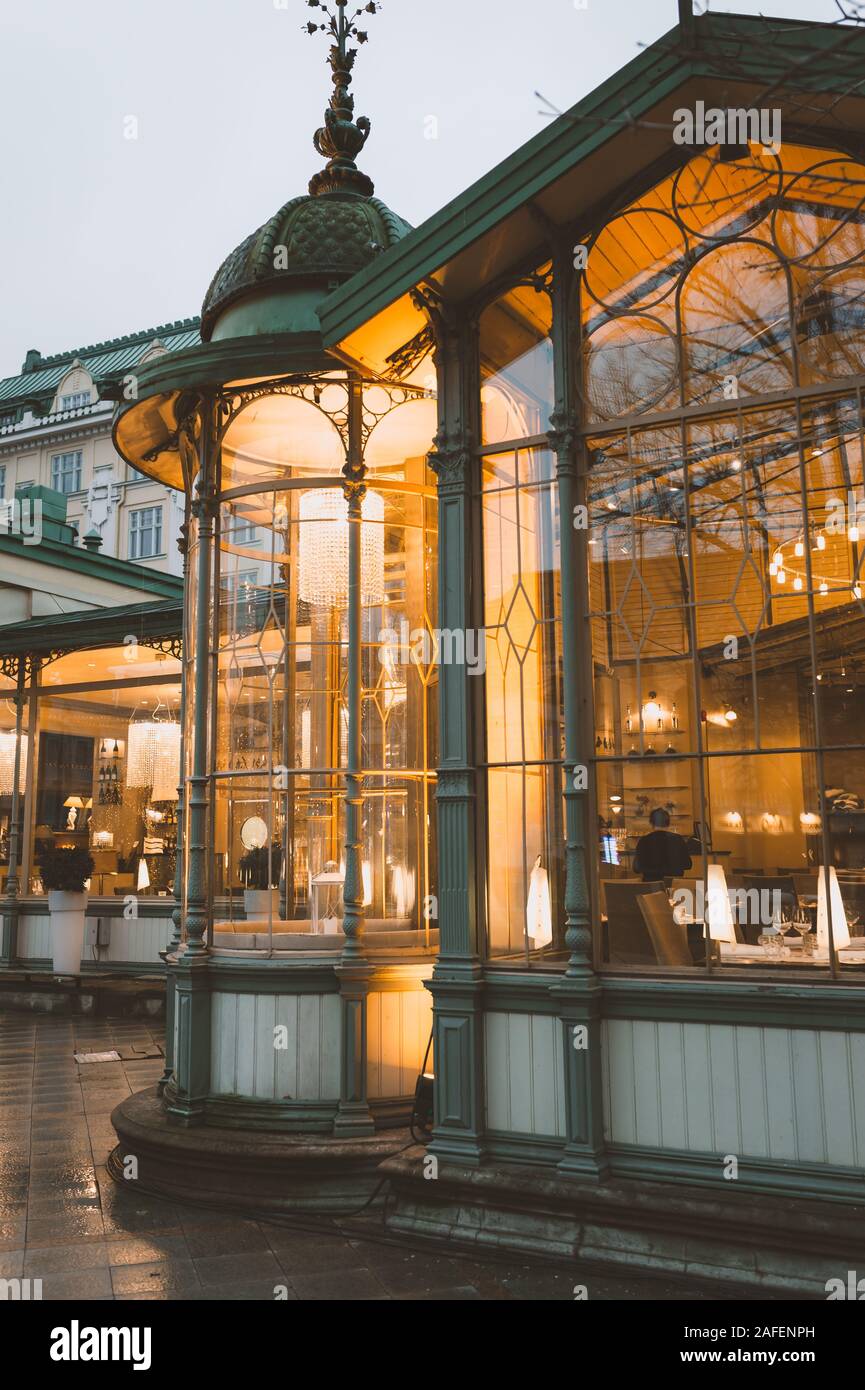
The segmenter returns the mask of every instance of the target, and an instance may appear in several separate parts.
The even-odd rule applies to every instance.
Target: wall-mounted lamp
[[[663,712],[655,691],[649,691],[649,697],[643,706],[642,715],[644,727],[648,724],[653,724],[655,728],[660,729],[662,725]]]

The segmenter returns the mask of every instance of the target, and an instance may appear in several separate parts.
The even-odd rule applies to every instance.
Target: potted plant
[[[87,849],[80,847],[52,847],[41,850],[39,858],[41,878],[48,897],[51,927],[54,974],[75,975],[80,973],[83,950],[87,896],[84,885],[93,872],[94,862]]]
[[[279,895],[278,890],[281,856],[280,843],[275,843],[269,852],[268,847],[252,847],[240,858],[239,867],[244,887],[244,907],[247,920],[265,920],[272,916],[277,919],[279,912]]]

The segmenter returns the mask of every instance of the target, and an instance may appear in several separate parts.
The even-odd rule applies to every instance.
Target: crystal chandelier
[[[347,600],[349,523],[347,498],[341,489],[319,489],[302,493],[299,506],[300,534],[298,592],[300,599],[310,604],[331,607],[345,606]],[[384,499],[379,493],[366,492],[361,503],[361,593],[363,606],[380,605],[384,600]]]
[[[16,734],[14,730],[0,730],[0,795],[11,796],[13,791],[14,781],[14,771],[16,740]],[[28,750],[28,740],[26,734],[21,734],[21,756],[19,776],[19,792],[24,793]]]
[[[180,775],[180,724],[174,721],[149,719],[130,723],[128,727],[128,753],[126,777],[127,786],[152,789],[152,801],[177,800],[177,785]]]

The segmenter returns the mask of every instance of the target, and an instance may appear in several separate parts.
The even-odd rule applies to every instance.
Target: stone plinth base
[[[133,1155],[137,1160],[137,1186],[140,1190],[173,1200],[222,1204],[254,1214],[306,1211],[346,1215],[364,1204],[381,1181],[380,1164],[408,1143],[408,1131],[392,1129],[365,1139],[339,1140],[319,1135],[282,1134],[205,1125],[179,1127],[169,1120],[155,1087],[130,1096],[113,1111],[111,1119],[120,1141],[108,1160],[109,1173],[120,1183],[126,1182],[124,1160]]]
[[[379,1172],[391,1179],[386,1226],[395,1233],[463,1250],[522,1253],[661,1274],[776,1296],[827,1297],[826,1281],[839,1278],[846,1282],[849,1269],[864,1272],[865,1205],[807,1201],[792,1197],[737,1192],[731,1182],[718,1195],[697,1187],[626,1180],[598,1184],[544,1173],[528,1166],[487,1164],[476,1170],[441,1161],[436,1172],[424,1150],[415,1147],[384,1161]]]

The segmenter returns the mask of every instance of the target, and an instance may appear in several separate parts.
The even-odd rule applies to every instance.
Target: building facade
[[[49,357],[29,349],[18,375],[0,380],[0,496],[12,506],[18,491],[47,487],[66,498],[65,523],[75,528],[79,542],[88,534],[99,536],[103,555],[179,576],[182,568],[177,543],[184,516],[175,493],[161,487],[120,460],[110,438],[115,395],[135,392],[137,372],[143,364],[199,341],[197,319],[188,319]],[[4,623],[85,605],[78,597],[56,590],[39,591],[6,572],[0,574]]]

